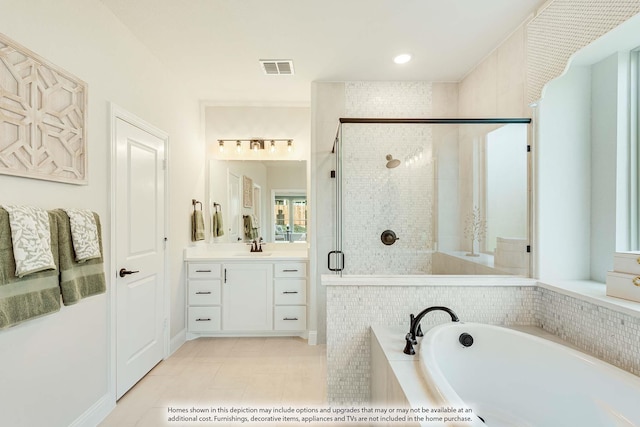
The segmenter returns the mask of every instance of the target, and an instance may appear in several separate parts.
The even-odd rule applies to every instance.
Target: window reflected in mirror
[[[286,194],[276,193],[274,197],[274,201],[273,205],[275,222],[273,240],[275,242],[303,242],[307,240],[307,202],[306,195],[302,194]]]

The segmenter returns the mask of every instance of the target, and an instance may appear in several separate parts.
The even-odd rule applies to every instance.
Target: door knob
[[[131,271],[124,268],[121,268],[119,271],[119,275],[120,277],[124,277],[131,274],[137,273],[140,271]]]

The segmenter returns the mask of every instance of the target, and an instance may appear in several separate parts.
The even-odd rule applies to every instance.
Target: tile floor
[[[201,338],[187,342],[169,358],[159,364],[146,376],[118,401],[116,407],[99,427],[155,427],[168,425],[177,426],[181,423],[168,423],[168,407],[206,407],[219,405],[256,406],[321,406],[326,405],[326,345],[308,346],[306,339],[288,338]]]

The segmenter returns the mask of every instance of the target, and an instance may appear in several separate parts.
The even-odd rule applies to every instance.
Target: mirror
[[[224,233],[218,236],[212,235],[210,241],[217,243],[230,243],[242,241],[246,242],[261,238],[266,242],[277,243],[286,243],[307,242],[307,161],[295,160],[209,160],[208,207],[212,214],[218,211],[222,219]]]

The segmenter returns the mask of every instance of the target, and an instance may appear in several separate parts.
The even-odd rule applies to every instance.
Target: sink
[[[272,253],[270,252],[237,252],[230,254],[234,257],[252,257],[250,258],[257,257],[267,257],[272,255]]]

